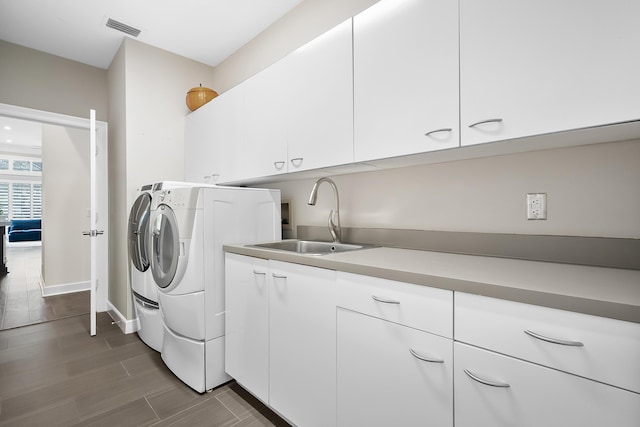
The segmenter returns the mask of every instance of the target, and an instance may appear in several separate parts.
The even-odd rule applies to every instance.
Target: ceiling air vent
[[[141,30],[135,28],[123,23],[110,18],[109,18],[106,24],[106,26],[125,33],[134,37],[138,37],[141,31]]]

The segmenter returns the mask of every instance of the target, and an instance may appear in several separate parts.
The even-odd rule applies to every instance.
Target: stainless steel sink
[[[247,245],[253,247],[282,251],[311,255],[324,255],[332,253],[336,253],[345,252],[363,249],[372,247],[369,245],[364,245],[328,242],[316,241],[288,240],[283,240],[275,242],[251,245]]]

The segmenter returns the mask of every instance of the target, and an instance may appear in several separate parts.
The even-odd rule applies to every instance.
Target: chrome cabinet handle
[[[258,270],[253,270],[253,274],[258,275],[266,275],[266,272],[256,271]]]
[[[532,337],[543,341],[566,346],[581,347],[585,345],[581,342],[561,339],[545,336],[530,330],[524,330],[524,333]]]
[[[429,356],[421,354],[410,348],[409,350],[412,355],[418,359],[424,361],[432,363],[444,363],[444,360],[431,356]]]
[[[482,378],[470,371],[464,368],[464,372],[472,379],[479,383],[493,387],[505,388],[509,388],[510,384],[503,382],[499,382],[488,380]]]
[[[452,128],[440,128],[442,129],[438,129],[430,131],[426,133],[425,132],[425,136],[429,136],[435,133],[444,132],[451,132],[452,130]]]
[[[372,295],[372,299],[373,299],[378,302],[389,304],[400,304],[400,301],[392,299],[381,297],[380,297],[376,295]]]
[[[272,273],[272,276],[277,279],[285,279],[288,277],[284,275],[279,275],[274,273]]]
[[[494,118],[492,119],[488,119],[480,121],[479,121],[468,126],[470,128],[483,124],[492,123],[500,123],[504,120],[501,118]]]
[[[302,156],[297,158],[293,158],[290,160],[292,164],[293,165],[297,167],[300,166],[303,160]]]
[[[276,161],[273,163],[275,168],[279,170],[282,169],[285,163],[284,161]]]

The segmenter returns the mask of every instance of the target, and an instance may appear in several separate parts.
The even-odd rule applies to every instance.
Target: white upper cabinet
[[[244,82],[244,129],[243,154],[239,167],[242,178],[250,178],[274,175],[287,172],[287,136],[285,110],[286,112],[286,87],[288,71],[286,57]]]
[[[349,19],[293,52],[286,59],[289,69],[288,84],[288,171],[292,172],[350,163],[353,161],[353,102],[352,47],[352,21]]]
[[[458,78],[458,2],[447,0],[383,0],[354,17],[354,151],[355,161],[377,159],[455,147],[459,145]]]
[[[460,0],[460,48],[461,134],[462,146],[640,119],[640,26],[640,2],[636,0],[522,0]]]
[[[203,183],[219,183],[233,180],[238,177],[241,158],[242,128],[243,124],[242,105],[243,100],[242,95],[243,87],[239,86],[224,93],[188,115],[185,121],[185,181]]]
[[[212,166],[212,183],[217,183],[231,181],[238,178],[240,169],[239,166],[244,159],[246,154],[242,152],[241,147],[243,136],[243,86],[238,86],[218,96],[219,100],[215,99],[210,102],[218,101],[214,106],[216,111],[214,115],[213,132],[214,149]]]
[[[184,155],[185,181],[190,182],[205,183],[210,182],[212,173],[212,163],[214,147],[213,134],[213,127],[215,110],[213,103],[209,102],[193,112],[187,115],[185,121],[185,151]]]

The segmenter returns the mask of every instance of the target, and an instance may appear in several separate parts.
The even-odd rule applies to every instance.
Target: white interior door
[[[107,183],[106,172],[107,168],[106,151],[106,124],[98,128],[95,117],[95,110],[91,109],[90,114],[90,193],[90,219],[91,229],[86,234],[91,238],[90,249],[91,253],[90,258],[91,271],[90,286],[90,332],[91,336],[96,336],[96,312],[106,310],[106,297],[107,285],[106,276],[108,267],[107,262],[108,241],[105,233],[107,214],[106,200],[107,196]]]
[[[91,228],[88,232],[91,239],[91,282],[90,286],[91,298],[91,335],[96,335],[96,312],[102,312],[107,311],[108,281],[108,191],[107,170],[108,166],[107,155],[107,122],[95,121],[95,111],[91,110],[90,119],[65,115],[0,103],[0,115],[10,117],[50,124],[90,130],[90,145],[91,193],[90,212]],[[99,230],[104,234],[98,234]]]

